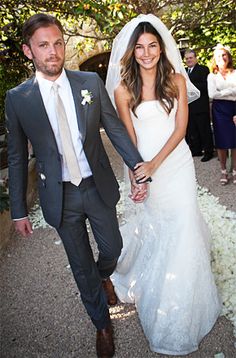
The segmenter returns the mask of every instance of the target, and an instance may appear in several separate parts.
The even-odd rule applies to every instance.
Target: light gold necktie
[[[59,130],[62,146],[63,153],[62,153],[68,169],[71,183],[77,186],[81,183],[82,178],[80,170],[74,148],[73,144],[70,130],[65,110],[62,100],[58,92],[59,85],[54,82],[52,87],[54,91],[55,99],[55,107],[58,123]]]

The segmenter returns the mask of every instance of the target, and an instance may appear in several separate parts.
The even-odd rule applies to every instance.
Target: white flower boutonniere
[[[90,104],[94,101],[92,101],[93,95],[92,97],[92,92],[91,92],[86,89],[85,90],[81,90],[81,95],[83,98],[82,102],[80,103],[83,105],[87,104],[86,103]]]

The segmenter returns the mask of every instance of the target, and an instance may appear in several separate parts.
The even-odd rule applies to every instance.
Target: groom
[[[26,193],[27,187],[28,139],[32,145],[36,159],[36,167],[38,175],[38,185],[40,201],[45,219],[51,225],[56,228],[63,242],[75,280],[81,293],[81,298],[88,313],[97,330],[96,348],[98,357],[113,357],[114,347],[111,323],[107,304],[116,304],[116,297],[109,277],[114,270],[122,248],[122,240],[119,230],[115,207],[119,199],[118,185],[111,167],[100,136],[100,127],[103,126],[109,138],[126,163],[132,170],[142,159],[130,139],[121,122],[117,117],[101,79],[94,73],[73,72],[64,69],[65,49],[62,24],[55,18],[46,14],[35,14],[26,21],[23,28],[23,52],[34,64],[36,72],[34,77],[7,92],[6,99],[6,119],[8,131],[9,187],[12,217],[17,231],[25,237],[32,234],[32,227],[27,215]],[[89,242],[85,219],[89,219],[99,252],[98,261],[95,263]],[[145,196],[146,184],[135,187],[139,194],[134,194],[134,200],[142,200]]]

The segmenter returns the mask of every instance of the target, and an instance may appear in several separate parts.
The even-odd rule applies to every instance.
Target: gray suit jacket
[[[8,132],[9,189],[12,218],[15,219],[27,216],[26,192],[27,188],[28,162],[28,138],[32,144],[36,160],[36,167],[38,174],[38,184],[40,201],[45,218],[48,223],[56,228],[60,226],[63,203],[63,189],[61,163],[60,156],[54,135],[45,109],[36,78],[34,77],[7,92],[6,99],[6,119]],[[140,154],[132,143],[122,123],[118,118],[101,79],[95,73],[71,71],[66,71],[72,89],[77,115],[79,129],[82,135],[83,148],[92,171],[95,183],[98,191],[105,204],[111,207],[115,206],[119,199],[119,192],[118,185],[102,142],[100,134],[100,127],[103,126],[113,145],[130,168],[134,168],[136,163],[142,161]],[[91,104],[82,105],[81,89],[86,89],[92,92],[93,100]]]

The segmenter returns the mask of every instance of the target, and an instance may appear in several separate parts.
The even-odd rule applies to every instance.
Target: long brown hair
[[[141,79],[139,64],[136,62],[134,54],[136,44],[140,36],[145,33],[153,34],[156,37],[161,49],[160,58],[157,64],[158,72],[157,70],[155,85],[155,91],[156,99],[160,101],[161,104],[167,113],[169,114],[174,105],[174,100],[178,95],[178,90],[173,81],[172,74],[175,74],[175,69],[167,57],[164,43],[161,37],[154,27],[148,22],[141,22],[135,29],[131,37],[126,50],[121,60],[121,82],[128,90],[132,97],[132,102],[131,104],[134,114],[137,107],[142,101],[142,77]]]

